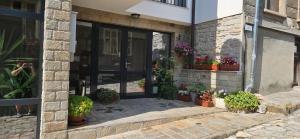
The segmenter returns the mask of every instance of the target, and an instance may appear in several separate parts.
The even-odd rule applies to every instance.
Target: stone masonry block
[[[46,0],[45,6],[46,8],[57,9],[61,9],[62,2],[59,0]]]
[[[70,69],[70,62],[62,62],[62,71],[69,71]]]
[[[96,130],[94,129],[89,129],[91,130],[86,130],[78,131],[70,132],[68,135],[69,138],[76,139],[84,139],[82,138],[87,139],[93,139],[97,138]]]
[[[63,130],[63,131],[54,132],[50,133],[46,133],[42,134],[42,139],[68,139],[67,132],[67,130]]]
[[[56,51],[54,54],[55,60],[58,61],[70,61],[70,53],[67,51]]]
[[[41,131],[44,131],[46,133],[50,132],[59,131],[67,129],[67,122],[65,121],[62,121],[58,122],[54,122],[44,123],[43,130]]]
[[[47,102],[54,101],[56,99],[56,95],[55,92],[45,92],[43,96],[44,101]]]
[[[44,68],[45,70],[58,71],[62,69],[61,66],[62,66],[60,61],[50,61],[44,60]]]
[[[61,50],[62,48],[63,42],[59,41],[50,40],[46,40],[45,42],[45,46],[44,46],[46,50]]]
[[[68,110],[68,101],[63,101],[62,100],[60,109],[63,110]]]
[[[47,81],[51,81],[54,80],[54,71],[45,71],[43,74],[43,79]]]
[[[67,71],[59,71],[55,72],[55,80],[58,81],[65,81],[69,80],[69,72]]]
[[[67,91],[60,91],[56,92],[56,100],[68,100],[69,94]]]
[[[56,111],[60,110],[60,102],[46,102],[45,101],[43,110],[46,112]]]
[[[46,19],[46,23],[45,21],[46,25],[46,29],[54,30],[57,29],[58,25],[58,22],[55,20],[50,19]]]
[[[70,29],[70,22],[59,21],[58,24],[58,30],[61,31],[69,31]]]
[[[63,1],[62,4],[62,10],[69,11],[71,11],[71,6],[70,2],[66,1]]]
[[[59,111],[55,112],[55,120],[58,121],[66,120],[68,116],[68,112],[66,111]]]
[[[69,91],[69,81],[62,81],[62,87],[61,91]]]
[[[61,81],[44,81],[44,91],[60,91],[62,89],[62,85]]]
[[[54,60],[54,52],[52,51],[46,51],[44,54],[44,59],[49,60]]]
[[[64,11],[54,10],[53,19],[54,19],[62,21],[70,21],[70,17],[71,13],[67,11]]]
[[[49,122],[54,120],[55,115],[54,112],[43,112],[43,116],[42,120],[45,122]]]
[[[58,40],[69,41],[70,39],[70,32],[58,31],[53,31],[53,38],[54,40]]]

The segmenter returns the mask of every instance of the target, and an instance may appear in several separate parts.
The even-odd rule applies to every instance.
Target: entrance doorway
[[[82,92],[92,93],[98,89],[105,88],[114,90],[118,92],[122,98],[152,97],[152,79],[153,81],[152,68],[153,60],[159,59],[157,45],[153,38],[157,36],[161,37],[165,43],[159,47],[159,52],[164,52],[160,55],[168,55],[171,36],[166,32],[164,35],[153,35],[156,34],[161,34],[148,30],[146,30],[95,23],[78,22],[77,27],[77,44],[76,51],[74,55],[74,60],[71,64],[70,85],[70,90],[73,90],[79,94]]]
[[[295,45],[297,50],[295,50],[294,59],[294,81],[293,86],[299,86],[300,84],[299,85],[300,81],[300,38],[295,38]]]

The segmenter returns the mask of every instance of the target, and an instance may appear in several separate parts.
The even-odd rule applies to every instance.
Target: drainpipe
[[[195,8],[196,0],[192,0],[192,12],[191,17],[192,15],[191,20],[191,46],[194,50],[195,47],[194,44],[195,46]],[[191,59],[192,58],[193,61],[194,59],[194,54],[193,52]]]
[[[256,64],[257,58],[256,60],[257,54],[257,50],[258,40],[257,42],[258,36],[258,32],[261,16],[261,12],[262,0],[256,0],[256,10],[254,22],[253,35],[253,44],[252,59],[250,75],[250,83],[246,86],[245,91],[249,91],[249,92],[253,91],[254,86],[255,72]]]

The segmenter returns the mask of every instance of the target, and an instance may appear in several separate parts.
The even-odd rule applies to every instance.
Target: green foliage
[[[141,79],[143,80],[139,80],[138,84],[140,88],[144,88],[145,86],[145,79]]]
[[[159,87],[159,94],[161,98],[170,100],[174,100],[176,97],[176,95],[178,91],[177,87],[174,85],[172,84],[174,83],[163,83],[165,84],[161,84]]]
[[[202,84],[200,83],[197,84],[193,83],[187,86],[187,90],[190,92],[193,92],[201,94],[208,89]]]
[[[196,63],[196,64],[203,65],[205,64],[210,65],[218,65],[221,63],[215,60],[207,60],[209,61],[197,62]]]
[[[98,101],[103,104],[108,104],[112,103],[117,100],[119,99],[119,97],[118,93],[114,90],[103,88],[99,88],[101,89],[96,90],[95,94]]]
[[[82,115],[87,116],[91,111],[93,107],[93,102],[90,98],[86,97],[78,96],[70,96],[69,99],[69,111],[68,109],[69,116],[80,116]]]
[[[230,95],[225,97],[224,101],[227,108],[232,111],[238,111],[253,112],[257,110],[260,103],[257,97],[251,93],[247,92],[239,91],[238,93],[234,93]]]

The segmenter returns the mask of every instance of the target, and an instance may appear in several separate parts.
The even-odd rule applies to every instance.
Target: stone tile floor
[[[278,120],[276,120],[260,125],[254,127],[243,131],[238,132],[237,134],[226,139],[246,138],[244,139],[300,139],[300,110],[298,110],[291,115]]]
[[[218,138],[222,139],[234,134],[238,131],[258,125],[284,117],[284,115],[271,113],[265,114],[241,114],[226,112],[220,112],[218,113],[210,114],[203,116],[199,116],[182,120],[176,121],[169,123],[150,127],[132,131],[121,134],[110,136],[105,137],[101,139],[183,139]]]
[[[97,103],[95,103],[91,114],[88,118],[88,124],[91,125],[97,124],[108,125],[119,123],[130,122],[137,122],[141,121],[158,119],[165,118],[184,116],[190,116],[200,114],[204,114],[225,111],[220,109],[214,108],[206,108],[197,106],[190,102],[184,102],[176,100],[168,100],[153,98],[143,98],[139,99],[133,99],[121,100],[117,103],[108,105],[104,105]]]

